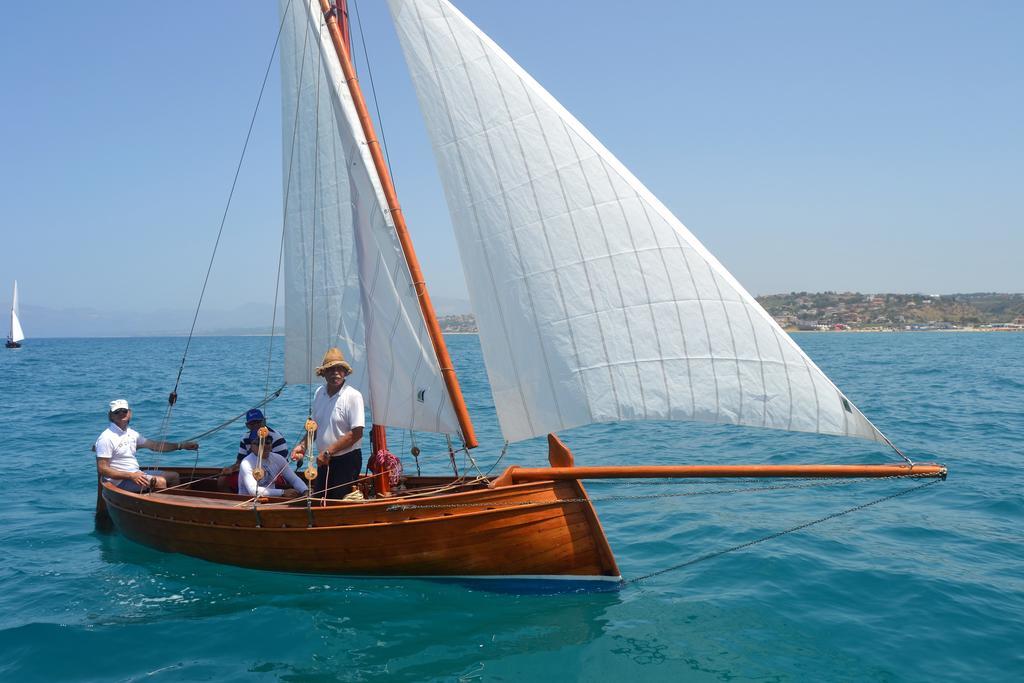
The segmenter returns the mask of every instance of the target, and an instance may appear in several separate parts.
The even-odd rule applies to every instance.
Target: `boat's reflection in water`
[[[177,674],[188,675],[189,659],[223,673],[272,669],[280,677],[314,677],[348,670],[338,681],[385,673],[390,678],[417,680],[482,672],[490,662],[517,655],[555,652],[567,646],[579,646],[603,637],[609,619],[608,614],[623,602],[621,597],[614,582],[589,582],[575,585],[563,582],[477,581],[345,577],[278,573],[244,569],[153,550],[114,534],[100,536],[100,557],[111,567],[103,579],[106,602],[121,613],[104,615],[103,622],[146,626],[145,632],[162,640],[157,657],[167,657],[166,666],[185,666]],[[269,635],[278,648],[250,649],[249,643],[267,643]],[[203,643],[195,643],[192,634],[201,630]]]

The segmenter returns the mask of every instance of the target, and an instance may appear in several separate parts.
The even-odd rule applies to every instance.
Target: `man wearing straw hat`
[[[362,468],[362,455],[360,446],[365,424],[363,398],[360,392],[346,383],[346,377],[352,373],[352,368],[338,348],[330,348],[325,354],[321,365],[316,370],[316,374],[324,378],[326,384],[318,388],[313,399],[311,416],[317,424],[315,443],[319,453],[317,477],[313,485],[314,494],[325,494],[328,499],[341,499],[353,491],[353,486]],[[301,459],[305,454],[305,441],[301,440],[292,453],[294,459]]]
[[[98,438],[94,446],[98,473],[102,478],[123,489],[136,493],[154,489],[162,489],[177,482],[178,473],[158,471],[147,472],[142,471],[136,458],[136,450],[140,447],[159,452],[179,450],[198,450],[198,443],[189,441],[174,443],[147,439],[128,426],[132,416],[128,402],[122,398],[110,402],[108,414],[109,426]]]

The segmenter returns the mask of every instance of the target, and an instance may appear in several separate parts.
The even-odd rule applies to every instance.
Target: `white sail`
[[[12,304],[9,340],[13,342],[19,342],[25,339],[25,337],[20,322],[19,316],[18,291],[17,283],[15,280]]]
[[[328,347],[340,347],[356,370],[349,381],[365,395],[375,423],[422,431],[458,433],[458,425],[423,319],[407,267],[353,103],[316,0],[282,0],[280,6],[285,24],[281,50],[285,210],[285,382],[292,383],[318,382],[313,370]]]
[[[593,135],[505,53],[446,0],[389,0],[390,8],[433,143],[479,327],[481,343],[501,427],[507,440],[519,440],[588,423],[627,420],[692,420],[841,435],[881,441],[886,440],[694,236]]]

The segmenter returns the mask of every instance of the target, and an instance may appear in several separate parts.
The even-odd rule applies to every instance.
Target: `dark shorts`
[[[142,486],[130,479],[123,479],[117,486],[117,488],[134,493],[141,493],[150,489],[148,486]]]
[[[129,479],[124,479],[117,486],[117,488],[134,493],[141,493],[149,490],[150,486],[141,486]],[[151,483],[153,476],[165,476],[169,474],[159,470],[143,470],[150,478]]]
[[[361,448],[349,452],[331,457],[328,466],[318,466],[318,475],[313,484],[313,495],[323,495],[325,488],[327,489],[326,498],[335,500],[339,500],[352,491],[362,468],[362,459]]]

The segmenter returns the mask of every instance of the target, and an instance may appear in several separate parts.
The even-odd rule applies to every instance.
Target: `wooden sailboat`
[[[365,501],[259,500],[208,490],[212,470],[180,470],[186,485],[160,493],[132,494],[103,483],[100,501],[121,533],[141,543],[218,562],[265,569],[362,575],[555,578],[619,580],[619,570],[581,479],[655,477],[945,477],[944,466],[925,464],[739,466],[581,467],[554,433],[590,423],[632,420],[692,420],[851,437],[892,445],[684,226],[564,108],[447,0],[388,0],[436,153],[480,330],[480,340],[502,432],[512,442],[549,434],[549,468],[510,467],[496,480],[410,476],[396,496]],[[384,427],[448,434],[471,449],[477,442],[349,54],[344,13],[324,0],[282,0],[284,34],[282,54],[285,191],[286,383],[309,383],[320,351],[340,345],[357,369],[349,380],[368,397],[379,447]]]
[[[18,294],[18,289],[17,282],[15,280],[12,301],[10,324],[10,329],[6,341],[5,348],[21,348],[21,343],[25,337],[21,325],[19,317]]]

